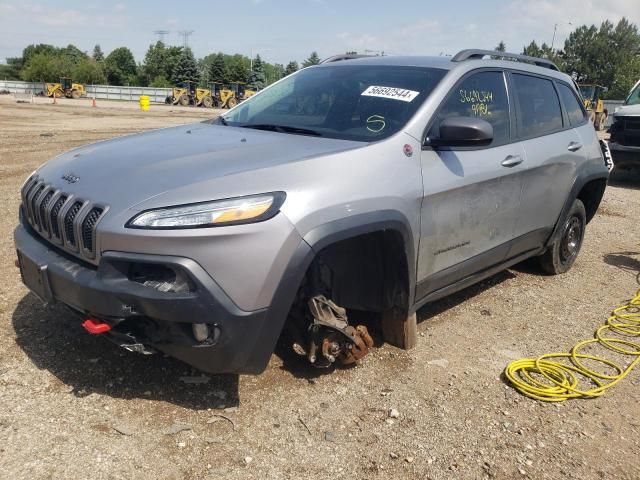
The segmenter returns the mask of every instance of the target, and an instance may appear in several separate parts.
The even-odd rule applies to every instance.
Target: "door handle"
[[[523,158],[519,155],[508,155],[501,163],[502,166],[510,168],[515,166],[518,165],[523,162]]]
[[[573,142],[570,142],[567,148],[569,151],[573,152],[577,151],[582,148],[583,145],[581,143],[571,141]]]

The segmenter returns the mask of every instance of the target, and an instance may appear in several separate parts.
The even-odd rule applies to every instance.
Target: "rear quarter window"
[[[513,80],[516,98],[519,105],[520,137],[535,137],[563,129],[562,113],[558,96],[551,80],[522,74],[513,74]]]
[[[569,121],[571,126],[577,126],[583,123],[586,119],[586,115],[577,98],[573,91],[567,86],[563,84],[558,84],[558,89],[559,93],[568,115]]]

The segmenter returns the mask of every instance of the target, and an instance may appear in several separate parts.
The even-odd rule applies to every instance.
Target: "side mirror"
[[[439,130],[439,137],[435,138],[427,138],[426,144],[430,146],[437,147],[445,146],[450,147],[487,146],[493,141],[493,128],[490,123],[480,118],[474,117],[451,117],[445,119],[440,123]]]

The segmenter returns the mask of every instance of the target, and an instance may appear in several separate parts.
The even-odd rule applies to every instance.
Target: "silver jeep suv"
[[[597,137],[577,94],[573,80],[546,60],[498,52],[465,50],[452,57],[406,57],[334,58],[286,77],[213,121],[142,133],[85,146],[59,156],[39,168],[25,183],[15,240],[23,282],[44,301],[59,301],[83,316],[86,331],[104,335],[127,349],[141,352],[162,351],[207,372],[259,373],[264,370],[278,340],[318,367],[353,362],[367,353],[376,330],[384,341],[408,349],[416,342],[415,312],[420,306],[463,288],[530,257],[536,257],[545,273],[567,272],[579,253],[587,223],[593,218],[606,188],[608,173]],[[352,318],[371,319],[357,326]]]

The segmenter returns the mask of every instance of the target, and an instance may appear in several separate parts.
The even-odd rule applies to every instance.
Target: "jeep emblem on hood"
[[[72,184],[78,182],[80,179],[81,178],[77,176],[72,173],[66,173],[68,174],[64,174],[61,178],[70,184]]]

